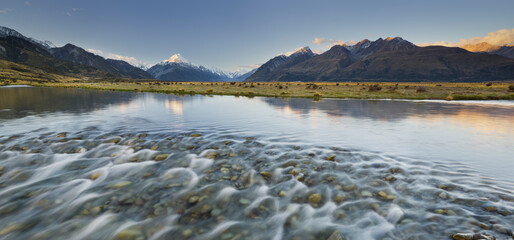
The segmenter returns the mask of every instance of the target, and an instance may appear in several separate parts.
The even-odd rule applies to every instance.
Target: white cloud
[[[431,43],[426,43],[416,44],[419,46],[431,46],[436,45],[452,47],[461,47],[465,45],[471,44],[471,45],[480,43],[485,42],[492,45],[500,45],[498,46],[506,45],[510,45],[514,44],[514,28],[512,29],[502,29],[495,32],[489,32],[486,36],[482,37],[475,37],[468,39],[462,39],[458,42],[449,42],[443,41]]]
[[[112,53],[104,53],[103,51],[96,49],[88,49],[86,50],[94,54],[102,56],[102,57],[112,59],[125,61],[134,66],[138,67],[142,67],[144,68],[149,67],[152,65],[150,64],[145,62],[135,58],[136,57],[129,57],[116,54]]]
[[[66,12],[67,17],[68,16],[69,16],[73,15],[69,12]]]
[[[327,44],[326,48],[330,48],[335,45],[353,45],[357,43],[358,42],[354,40],[350,41],[337,40],[331,39],[317,38],[313,38],[315,39],[311,42],[317,45],[323,45]]]
[[[103,51],[95,49],[88,49],[86,50],[94,54],[103,56]]]
[[[320,45],[324,43],[325,41],[325,39],[323,38],[317,38],[317,37],[311,42],[317,45]]]

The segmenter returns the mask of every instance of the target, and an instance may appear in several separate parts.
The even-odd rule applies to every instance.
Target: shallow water
[[[514,225],[514,158],[514,103],[510,101],[467,102],[413,101],[322,100],[317,102],[307,99],[251,98],[224,96],[178,96],[161,94],[42,88],[0,88],[0,239],[325,239],[337,232],[345,239],[443,239],[456,232],[484,232],[508,240]]]

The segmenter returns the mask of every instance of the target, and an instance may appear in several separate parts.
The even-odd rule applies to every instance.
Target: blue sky
[[[292,51],[297,47],[309,46],[314,50],[326,50],[328,42],[318,45],[312,42],[316,38],[339,40],[350,42],[367,38],[373,40],[381,37],[398,36],[415,43],[426,43],[444,41],[458,42],[462,39],[485,36],[500,29],[514,29],[514,0],[477,1],[473,0],[433,1],[394,0],[384,1],[343,1],[321,0],[314,1],[292,0],[269,0],[249,1],[245,0],[165,1],[138,1],[90,0],[86,1],[64,0],[27,0],[3,0],[0,4],[0,25],[16,29],[24,35],[42,40],[48,40],[59,46],[69,43],[88,49],[100,50],[106,55],[110,53],[134,58],[152,64],[168,58],[178,52],[193,63],[225,70],[235,70],[241,67],[263,63],[277,54]]]

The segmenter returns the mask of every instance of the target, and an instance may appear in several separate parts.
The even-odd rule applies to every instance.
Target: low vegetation
[[[400,83],[390,82],[291,82],[170,82],[150,80],[114,79],[96,79],[83,77],[79,78],[47,73],[38,69],[6,61],[0,60],[0,86],[5,85],[25,84],[35,86],[96,89],[100,90],[171,93],[182,95],[193,95],[197,94],[208,95],[228,95],[252,97],[256,96],[279,97],[297,97],[318,99],[323,98],[386,99],[430,99],[453,100],[514,100],[514,82],[498,82],[456,83],[440,82],[412,83],[404,82]]]
[[[169,94],[190,95],[200,94],[205,95],[228,95],[252,97],[257,96],[280,97],[327,98],[387,99],[430,99],[453,100],[495,100],[499,99],[514,100],[514,85],[510,82],[494,82],[494,84],[476,83],[370,83],[344,82],[334,83],[322,82],[313,83],[297,82],[275,82],[257,83],[235,82],[168,82],[144,80],[137,81],[122,79],[105,79],[101,80],[68,78],[60,76],[51,76],[39,75],[29,71],[23,76],[9,76],[9,71],[1,71],[0,85],[25,84],[36,86],[95,89],[102,90],[148,92],[160,92]]]

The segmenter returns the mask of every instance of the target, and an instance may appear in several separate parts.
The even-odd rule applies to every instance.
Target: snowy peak
[[[216,68],[209,68],[199,65],[192,64],[178,53],[173,55],[168,59],[161,62],[145,70],[156,79],[167,81],[239,81],[240,77],[245,74],[230,72],[226,72]]]
[[[316,55],[311,51],[312,50],[308,47],[304,47],[296,49],[296,51],[287,53],[282,55],[288,58],[292,58],[303,55],[312,56]]]
[[[185,58],[184,59],[180,53],[178,53],[171,56],[171,57],[166,60],[162,61],[165,63],[188,63],[188,62]]]
[[[297,49],[294,53],[289,56],[289,58],[294,58],[298,56],[302,56],[304,55],[309,56],[311,57],[315,55],[311,50],[309,47],[302,47],[304,48]]]

